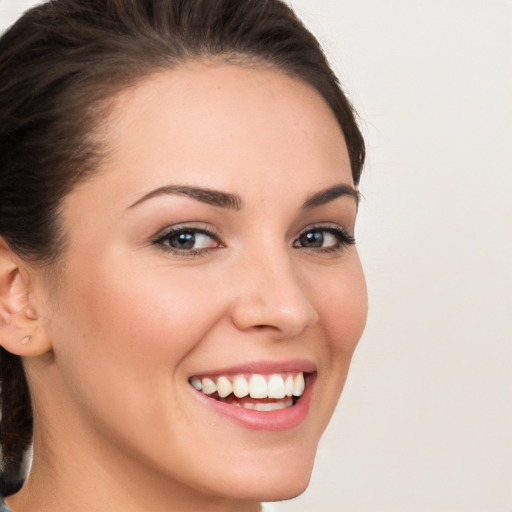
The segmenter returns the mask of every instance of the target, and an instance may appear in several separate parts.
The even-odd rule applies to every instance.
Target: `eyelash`
[[[158,246],[164,251],[184,257],[191,256],[199,256],[207,253],[214,249],[224,248],[219,236],[215,231],[209,229],[194,227],[180,226],[171,229],[156,238],[152,243]],[[173,237],[187,234],[191,234],[197,237],[197,235],[203,235],[208,237],[219,245],[212,247],[208,247],[196,249],[182,249],[174,248],[165,242],[169,242]]]
[[[164,251],[184,257],[192,257],[204,255],[215,249],[226,247],[222,243],[218,234],[213,230],[195,227],[180,226],[169,230],[154,239],[152,243],[158,246]],[[310,227],[301,232],[291,245],[295,248],[302,248],[311,250],[315,252],[328,253],[334,253],[343,251],[348,246],[355,244],[355,238],[343,228],[337,227],[319,225]],[[190,234],[195,236],[202,235],[208,237],[217,244],[216,246],[199,248],[179,249],[171,246],[167,243],[175,236]],[[296,245],[302,237],[313,234],[311,233],[327,233],[334,236],[337,242],[334,245],[326,247],[305,247],[300,245]]]

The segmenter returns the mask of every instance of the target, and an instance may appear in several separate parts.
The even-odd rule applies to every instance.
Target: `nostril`
[[[315,308],[311,307],[312,311],[311,312],[311,318],[309,323],[308,324],[309,327],[311,327],[317,324],[319,320],[319,316],[317,311]]]

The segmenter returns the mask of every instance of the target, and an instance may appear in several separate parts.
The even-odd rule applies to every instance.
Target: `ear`
[[[3,238],[0,237],[0,345],[10,353],[21,356],[35,356],[43,354],[51,350],[51,344],[45,328],[41,323],[31,288],[31,275],[35,271],[12,251]]]

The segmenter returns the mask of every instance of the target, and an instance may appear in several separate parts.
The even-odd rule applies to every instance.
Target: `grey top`
[[[7,506],[4,502],[2,498],[0,498],[0,512],[13,512]]]

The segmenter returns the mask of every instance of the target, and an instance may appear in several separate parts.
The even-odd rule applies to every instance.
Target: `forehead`
[[[350,165],[344,138],[335,116],[319,93],[310,86],[276,69],[248,67],[223,63],[200,63],[194,62],[173,70],[167,70],[151,76],[116,97],[108,119],[103,125],[102,134],[110,150],[110,157],[105,160],[102,178],[106,187],[108,180],[118,196],[124,190],[131,205],[146,191],[172,182],[197,185],[240,193],[258,191],[265,195],[277,190],[291,190],[295,185],[308,188],[308,193],[341,182],[352,184]]]

